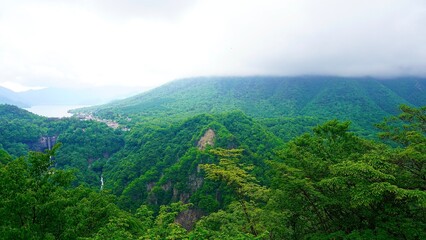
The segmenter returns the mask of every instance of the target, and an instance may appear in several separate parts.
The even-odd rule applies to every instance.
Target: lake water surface
[[[29,108],[24,108],[27,110],[38,115],[44,116],[47,117],[56,117],[60,118],[65,117],[69,117],[73,115],[67,112],[69,111],[69,110],[78,108],[87,107],[89,107],[86,105],[42,105],[38,106],[33,106]]]

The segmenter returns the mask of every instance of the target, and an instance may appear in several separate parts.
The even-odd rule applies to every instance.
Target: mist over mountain
[[[29,107],[29,105],[28,104],[23,102],[24,101],[17,100],[20,98],[16,96],[18,94],[6,88],[0,87],[0,104],[8,104],[15,105],[21,107]]]
[[[420,0],[296,0],[178,0],[68,1],[30,0],[0,1],[0,240],[114,240],[118,239],[323,240],[327,239],[350,240],[369,239],[426,240],[426,0]]]

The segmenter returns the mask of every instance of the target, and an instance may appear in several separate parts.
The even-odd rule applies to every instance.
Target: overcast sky
[[[158,85],[178,78],[207,75],[295,75],[392,76],[407,75],[426,76],[426,0],[222,0],[67,0],[0,0],[0,85],[22,90],[27,87],[120,85],[133,86],[147,86]]]

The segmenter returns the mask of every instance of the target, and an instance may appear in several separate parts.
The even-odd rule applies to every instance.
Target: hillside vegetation
[[[10,105],[0,105],[0,235],[2,239],[426,239],[426,103],[422,94],[425,81],[420,79],[408,79],[398,85],[396,80],[324,78],[270,78],[191,79],[176,81],[147,93],[108,105],[82,110],[93,114],[60,119],[44,118]],[[103,118],[114,119],[120,126],[112,124]]]
[[[77,111],[90,112],[106,118],[115,118],[119,115],[135,115],[145,120],[176,120],[181,120],[201,113],[218,113],[236,110],[242,111],[246,114],[257,119],[291,117],[315,118],[314,125],[328,119],[349,120],[353,122],[353,128],[361,132],[365,135],[375,130],[372,124],[381,121],[384,117],[396,114],[400,103],[418,107],[426,104],[426,79],[415,78],[393,79],[325,77],[306,76],[308,77],[216,77],[183,79],[172,82],[150,91],[130,98],[99,106]]]

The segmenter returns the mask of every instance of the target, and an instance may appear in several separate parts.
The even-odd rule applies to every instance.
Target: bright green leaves
[[[253,166],[239,163],[239,159],[242,155],[243,149],[232,149],[228,150],[224,149],[214,149],[210,151],[219,157],[219,164],[204,164],[200,167],[205,170],[206,174],[206,178],[216,181],[220,181],[224,183],[232,189],[238,198],[242,199],[246,197],[256,199],[265,199],[267,191],[267,189],[259,185],[256,181],[255,177],[247,172],[253,170]]]
[[[115,197],[105,192],[98,193],[83,187],[69,189],[69,185],[73,178],[72,173],[52,168],[54,149],[45,153],[30,153],[27,158],[20,158],[11,161],[4,165],[0,165],[0,236],[4,239],[76,239],[80,237],[89,237],[95,234],[98,230],[102,233],[102,227],[107,226],[116,230],[122,229],[126,230],[125,226],[129,223],[129,229],[138,229],[137,224],[130,224],[132,220],[128,215],[122,219],[126,214],[119,209],[114,203]],[[134,235],[134,231],[129,232]]]
[[[348,131],[349,127],[349,122],[344,122],[342,123],[336,120],[332,120],[314,128],[313,130],[313,134],[305,134],[289,142],[286,147],[281,153],[281,157],[285,160],[286,165],[298,169],[303,169],[302,174],[307,178],[318,181],[328,175],[330,170],[329,166],[340,162],[346,159],[355,159],[360,157],[363,153],[372,148],[370,143],[356,136]]]
[[[114,189],[118,197],[104,191],[97,192],[83,187],[68,187],[73,178],[70,172],[57,170],[51,166],[61,159],[52,157],[56,149],[43,153],[31,153],[25,158],[13,159],[5,152],[0,152],[0,236],[5,239],[250,239],[425,239],[426,198],[424,108],[417,109],[402,106],[403,113],[379,126],[385,131],[382,137],[396,141],[394,148],[360,138],[349,131],[349,122],[330,121],[291,141],[279,153],[279,160],[274,149],[280,145],[274,140],[263,141],[270,136],[262,133],[262,126],[252,127],[253,121],[240,114],[232,114],[222,121],[212,122],[213,117],[195,118],[176,127],[160,129],[141,129],[128,136],[128,144],[106,164],[97,161],[90,163],[81,153],[88,149],[87,155],[106,160],[102,152],[112,143],[114,138],[101,139],[105,146],[99,143],[74,154],[72,145],[62,152],[62,159],[78,159],[84,168],[91,166],[94,171],[103,171],[107,186]],[[201,151],[194,146],[208,128],[214,129],[217,134],[215,145]],[[96,127],[87,123],[85,133],[82,129],[63,138],[73,141],[74,137],[84,133],[98,137]],[[116,205],[117,201],[134,212],[130,213],[122,210]],[[172,203],[179,200],[193,204]],[[222,149],[238,146],[245,149]],[[194,221],[204,215],[192,228]]]
[[[68,185],[72,179],[71,175],[67,172],[51,168],[51,157],[55,149],[47,153],[30,153],[27,159],[21,158],[12,161],[2,167],[0,177],[0,198],[1,232],[2,237],[17,234],[23,238],[30,236],[33,238],[46,238],[48,233],[54,234],[49,223],[56,221],[59,213],[56,207],[60,205],[65,201],[63,187]]]
[[[126,218],[111,218],[107,224],[99,230],[99,232],[91,239],[95,240],[116,239],[118,240],[135,239],[135,236],[133,235],[127,230],[129,227],[128,219]]]
[[[181,239],[188,239],[188,233],[186,229],[179,225],[176,221],[178,214],[188,209],[191,205],[187,204],[183,204],[179,202],[161,206],[158,214],[154,219],[153,212],[149,210],[146,205],[142,205],[137,211],[136,216],[140,219],[142,223],[143,229],[140,239]]]
[[[262,239],[264,230],[261,224],[260,218],[262,210],[250,203],[246,203],[245,208],[238,202],[233,202],[224,210],[220,210],[205,217],[198,221],[195,228],[190,235],[195,239]],[[245,213],[245,211],[251,212],[250,213],[251,220],[253,225],[248,224]],[[251,226],[252,228],[262,232],[261,234],[253,235]]]
[[[207,179],[221,182],[227,185],[233,192],[241,208],[243,216],[245,217],[247,227],[246,232],[251,233],[254,237],[259,235],[258,227],[256,223],[256,218],[258,218],[259,214],[262,210],[258,209],[258,202],[265,202],[268,197],[268,189],[258,184],[253,176],[248,173],[248,171],[252,170],[254,166],[249,166],[239,163],[239,159],[242,157],[243,149],[214,149],[210,152],[219,157],[219,164],[207,164],[201,165],[201,168],[205,170]]]
[[[401,107],[402,112],[399,116],[390,118],[377,126],[384,131],[379,136],[385,139],[391,140],[403,147],[394,149],[393,154],[390,159],[393,164],[397,167],[397,173],[399,177],[399,184],[402,186],[413,189],[419,189],[426,190],[426,106],[419,108],[412,108],[403,104]]]
[[[385,121],[376,126],[383,131],[378,135],[384,139],[388,139],[405,146],[412,144],[421,143],[425,144],[426,136],[426,106],[418,108],[413,108],[406,105],[401,105],[400,108],[402,112],[399,116],[387,118]]]
[[[388,129],[387,137],[398,141],[404,148],[391,149],[383,145],[363,140],[348,132],[349,124],[331,121],[315,128],[312,134],[306,134],[290,142],[282,153],[283,163],[270,163],[274,170],[276,176],[273,182],[272,196],[275,208],[290,212],[284,223],[290,228],[291,237],[296,239],[308,236],[312,239],[357,236],[363,237],[368,236],[378,238],[383,237],[406,238],[413,239],[425,237],[425,233],[417,231],[406,231],[406,229],[424,228],[426,194],[424,190],[424,170],[423,163],[426,159],[421,121],[424,119],[419,110],[403,107],[404,113],[396,120],[405,121],[408,125],[389,126],[385,124],[381,127]],[[401,126],[400,130],[392,128]]]
[[[384,173],[370,165],[364,162],[344,161],[344,162],[337,164],[329,166],[331,175],[338,176],[344,176],[347,182],[357,183],[368,182],[390,181],[395,180],[395,177],[389,174]]]

